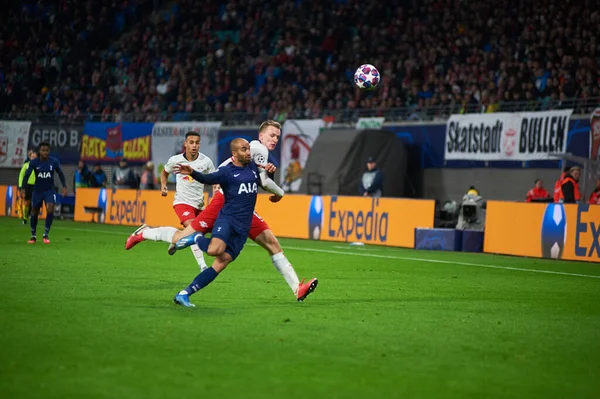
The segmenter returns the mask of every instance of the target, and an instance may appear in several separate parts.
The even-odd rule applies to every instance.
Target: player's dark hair
[[[563,172],[569,172],[571,168],[571,166],[566,166],[563,168]]]
[[[50,148],[50,143],[48,142],[42,142],[41,144],[40,142],[39,148],[41,149],[42,147],[46,147]]]
[[[536,180],[535,178],[534,185],[541,181],[540,177],[539,179],[538,177]]]
[[[185,139],[186,139],[191,136],[193,137],[197,137],[199,138],[201,137],[199,133],[194,131],[191,131],[185,134]]]

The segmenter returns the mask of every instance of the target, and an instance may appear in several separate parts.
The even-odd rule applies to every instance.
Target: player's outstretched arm
[[[227,176],[223,169],[219,169],[215,172],[207,174],[201,173],[192,169],[190,165],[179,164],[174,167],[174,172],[179,174],[190,175],[194,179],[204,184],[222,184],[227,182]]]

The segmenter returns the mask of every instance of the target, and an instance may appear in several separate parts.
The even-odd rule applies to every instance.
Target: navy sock
[[[198,235],[195,239],[195,243],[197,244],[201,251],[202,251],[207,254],[210,241],[210,239],[206,237]]]
[[[198,275],[196,277],[192,282],[185,290],[190,295],[191,295],[205,287],[213,281],[219,274],[210,266],[209,268],[205,270]]]
[[[54,215],[53,213],[47,213],[45,221],[45,228],[44,235],[46,236],[48,235],[53,221]]]
[[[38,218],[39,214],[34,214],[32,213],[30,218],[31,236],[34,237],[36,236],[37,225],[38,223]]]

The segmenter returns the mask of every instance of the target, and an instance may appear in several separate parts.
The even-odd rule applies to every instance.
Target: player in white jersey
[[[270,255],[273,265],[283,277],[296,297],[298,301],[302,301],[317,287],[318,281],[315,277],[306,283],[304,279],[300,281],[294,269],[286,257],[276,237],[262,218],[255,211],[249,234],[249,237],[266,250]],[[126,248],[129,249],[146,238],[151,237],[168,242],[175,243],[180,239],[196,232],[207,233],[211,231],[218,214],[224,203],[224,197],[221,191],[215,191],[210,204],[194,219],[192,223],[183,230],[176,230],[172,228],[164,227],[153,229],[149,229],[143,226],[134,232],[127,240]],[[281,134],[281,125],[275,121],[269,120],[262,123],[259,128],[259,141],[254,140],[250,144],[252,158],[256,164],[266,166],[265,170],[260,169],[264,188],[274,194],[270,199],[273,203],[279,201],[284,193],[265,173],[275,171],[268,162],[268,151],[275,149]],[[174,253],[175,248],[171,247],[170,253]]]
[[[180,174],[176,174],[176,190],[173,203],[173,208],[183,226],[186,227],[195,219],[204,207],[204,185],[190,177]],[[184,148],[184,152],[170,157],[161,173],[161,192],[162,196],[167,196],[168,191],[167,182],[169,174],[173,173],[175,165],[181,164],[190,165],[193,169],[205,174],[210,173],[215,171],[214,165],[210,158],[199,152],[201,141],[199,133],[192,131],[185,134]],[[196,245],[192,245],[191,248],[200,269],[203,270],[207,268],[203,253]],[[150,235],[148,238],[153,239]]]

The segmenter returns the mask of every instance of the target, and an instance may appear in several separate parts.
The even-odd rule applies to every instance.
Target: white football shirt
[[[250,150],[252,159],[257,165],[262,166],[266,165],[268,162],[268,155],[269,153],[267,148],[261,142],[257,140],[250,141]],[[226,165],[232,162],[231,157],[219,165],[219,167]]]
[[[192,206],[197,209],[201,209],[204,204],[204,185],[187,175],[176,174],[176,190],[173,205],[182,204],[186,204]],[[188,161],[183,153],[170,157],[164,168],[165,172],[172,173],[175,165],[180,164],[190,165],[193,169],[204,174],[215,172],[214,164],[206,155],[199,153],[198,157],[193,161]]]

